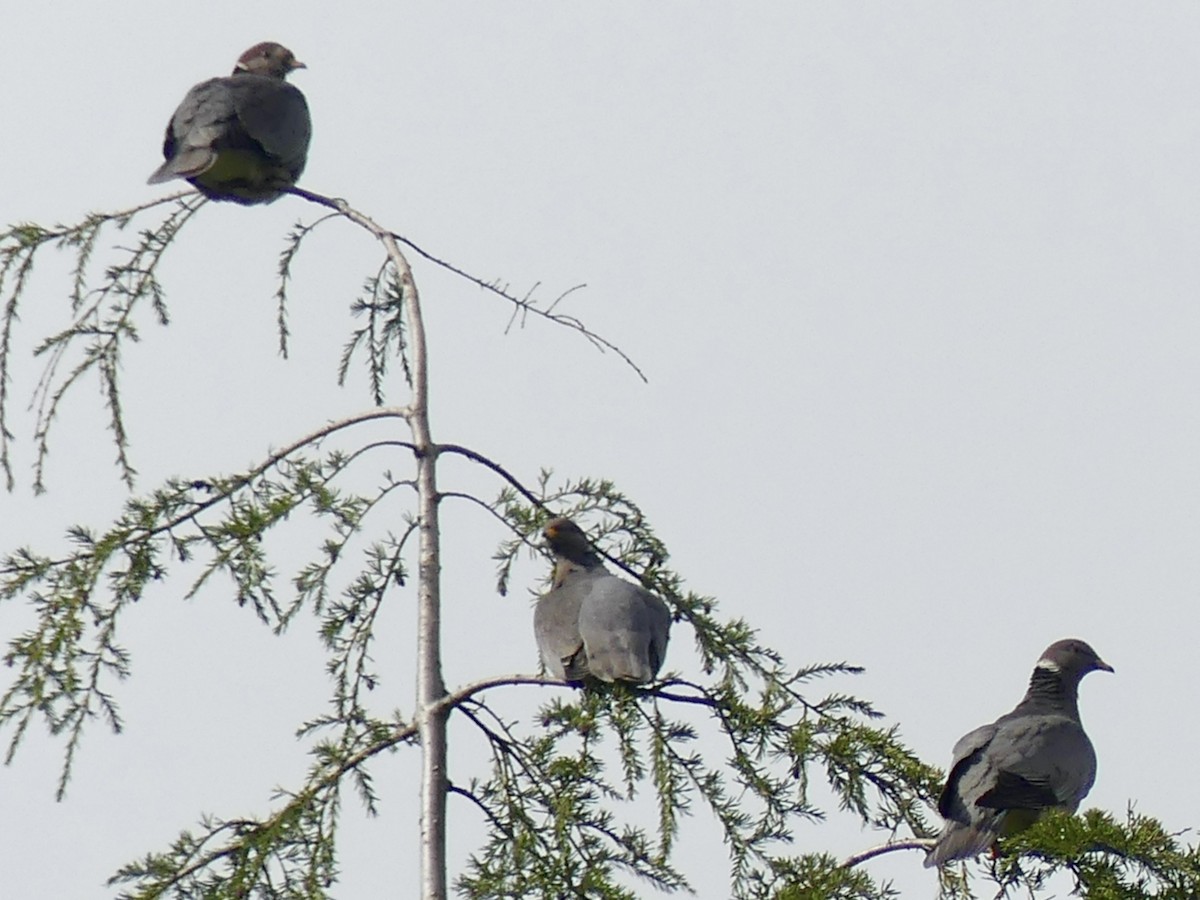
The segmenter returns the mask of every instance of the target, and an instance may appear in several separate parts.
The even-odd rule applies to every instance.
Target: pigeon
[[[303,93],[283,80],[293,70],[306,67],[286,48],[274,42],[262,42],[243,52],[230,76],[215,78],[199,83],[188,92],[168,123],[163,147],[164,163],[147,180],[151,185],[183,177],[210,198],[250,205],[274,201],[294,184],[304,169],[311,132],[311,120]]]
[[[1078,685],[1083,676],[1094,670],[1114,671],[1086,642],[1071,638],[1049,645],[1035,665],[1025,697],[1011,712],[962,736],[953,749],[953,761],[937,808],[947,822],[935,845],[927,852],[926,868],[972,857],[992,847],[999,836],[1018,832],[1032,825],[1045,810],[1057,808],[1074,813],[1094,782],[1096,771],[1095,751],[1081,724],[1077,702]]]
[[[555,518],[547,524],[543,532],[556,558],[552,589],[538,599],[535,609],[534,629],[541,657],[547,671],[554,677],[569,682],[580,682],[587,676],[607,682],[621,681],[641,683],[651,682],[664,661],[672,615],[661,598],[608,572],[582,530],[568,518]]]

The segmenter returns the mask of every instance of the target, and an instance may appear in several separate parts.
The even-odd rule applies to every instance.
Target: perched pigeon
[[[283,80],[293,70],[306,67],[288,49],[276,43],[266,42],[253,46],[240,57],[232,75],[203,81],[188,92],[167,126],[163,149],[166,162],[148,178],[150,185],[184,177],[209,198],[249,205],[273,201],[294,184],[304,169],[312,124],[303,93]]]
[[[1001,834],[1012,834],[1030,826],[1046,809],[1059,808],[1073,813],[1093,785],[1096,772],[1095,752],[1081,724],[1077,703],[1077,688],[1082,677],[1093,670],[1113,671],[1086,642],[1070,638],[1048,646],[1035,666],[1026,696],[1012,712],[963,736],[954,747],[952,766],[937,806],[947,824],[925,861],[925,867],[939,866],[954,860],[972,857],[990,848]]]
[[[667,605],[655,595],[608,572],[581,529],[569,519],[557,518],[548,523],[543,532],[556,558],[552,589],[537,600],[533,625],[540,653],[548,673],[565,681],[579,681],[588,675],[609,683],[618,680],[642,683],[651,681],[663,663],[672,619]]]

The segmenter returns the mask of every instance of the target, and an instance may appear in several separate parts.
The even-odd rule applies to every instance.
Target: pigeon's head
[[[1090,645],[1080,639],[1065,639],[1056,642],[1048,647],[1037,662],[1037,668],[1059,674],[1076,682],[1089,672],[1097,670],[1113,672],[1113,667],[1101,659]]]
[[[552,552],[559,556],[574,560],[581,556],[590,556],[592,552],[590,542],[583,531],[570,518],[558,517],[549,521],[543,529],[543,534]]]
[[[305,64],[297,60],[291,50],[275,42],[262,42],[246,50],[239,58],[232,74],[252,74],[282,79],[295,69],[306,68]]]
[[[584,569],[592,570],[603,565],[602,559],[594,550],[590,541],[582,529],[571,520],[564,517],[558,517],[549,521],[543,529],[543,534],[550,549],[559,560],[561,566],[563,561]]]

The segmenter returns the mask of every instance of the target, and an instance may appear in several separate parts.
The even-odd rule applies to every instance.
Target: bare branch
[[[508,674],[510,675],[495,676],[470,683],[444,695],[436,704],[439,711],[444,711],[458,706],[478,693],[491,688],[510,685],[534,685],[546,687],[564,687],[574,689],[571,685],[556,679],[538,675]]]
[[[890,842],[862,851],[849,857],[840,864],[840,868],[852,868],[870,859],[895,851],[916,849],[927,851],[936,843],[936,838],[911,838]]]
[[[578,285],[564,291],[545,309],[539,307],[531,296],[520,298],[493,282],[486,281],[434,255],[403,236],[392,232],[385,232],[391,239],[408,247],[426,260],[515,305],[514,317],[533,314],[553,323],[576,331],[602,352],[611,351],[633,370],[645,384],[649,379],[632,358],[615,344],[590,330],[576,317],[555,312],[554,308],[566,297],[584,286]],[[306,200],[335,210],[371,231],[376,237],[383,239],[384,232],[378,225],[356,211],[344,199],[327,197],[298,187],[291,187],[289,192]]]
[[[460,455],[489,469],[498,474],[533,505],[549,513],[553,512],[545,504],[543,500],[539,498],[505,468],[492,460],[475,451],[457,444],[442,444],[437,447],[439,453],[449,453]]]

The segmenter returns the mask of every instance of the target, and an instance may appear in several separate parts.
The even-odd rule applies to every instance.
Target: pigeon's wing
[[[587,673],[587,661],[579,628],[580,603],[586,591],[586,585],[573,578],[568,578],[564,583],[541,596],[535,605],[534,622],[535,636],[543,664],[551,676],[566,681],[581,680]]]
[[[662,627],[659,611],[644,599],[645,590],[605,572],[595,579],[591,592],[584,599],[580,609],[579,628],[587,656],[589,672],[595,677],[608,682],[619,680],[643,683],[652,679],[665,654],[667,634]]]
[[[947,822],[934,847],[928,852],[924,865],[928,867],[939,866],[951,861],[978,855],[994,843],[1004,814],[978,808],[974,801],[989,788],[995,776],[995,769],[988,751],[997,734],[998,725],[993,723],[975,729],[959,739],[954,748],[953,759],[946,783],[938,802],[938,809]]]
[[[960,738],[953,747],[953,758],[946,783],[938,802],[938,810],[944,818],[967,821],[963,811],[963,790],[973,793],[978,783],[985,775],[988,763],[982,755],[996,734],[998,724],[992,723],[977,728]]]
[[[256,150],[285,170],[293,181],[300,175],[304,167],[311,135],[311,121],[305,97],[297,88],[279,79],[256,75],[242,75],[228,79],[231,102],[236,115],[237,127],[250,144],[236,148]]]
[[[1049,808],[1059,805],[1059,798],[1049,783],[1043,780],[1028,778],[1006,770],[1000,770],[996,774],[991,787],[975,800],[977,806],[999,810],[1019,809],[1034,810]]]
[[[1027,825],[1046,809],[1063,808],[1073,812],[1090,788],[1095,776],[1095,753],[1079,722],[1068,715],[1013,712],[991,726],[976,730],[958,743],[955,762],[938,807],[948,824],[926,861],[927,866],[938,865],[951,860],[973,856],[987,849],[1002,831],[1009,811],[1021,810]]]
[[[174,113],[166,128],[163,146],[165,161],[148,179],[149,184],[161,183],[176,178],[195,177],[210,168],[216,162],[216,146],[234,115],[233,103],[224,84],[229,78],[214,78],[196,85],[189,91]]]
[[[672,621],[671,611],[663,600],[649,591],[642,589],[641,593],[647,613],[650,629],[650,665],[653,675],[657,674],[665,660]]]
[[[1073,812],[1089,791],[1095,779],[1096,761],[1093,747],[1078,719],[1067,714],[1043,714],[1013,718],[1002,727],[990,750],[997,770],[991,786],[975,801],[981,806],[998,809],[1016,808],[1037,810],[1060,807]]]

